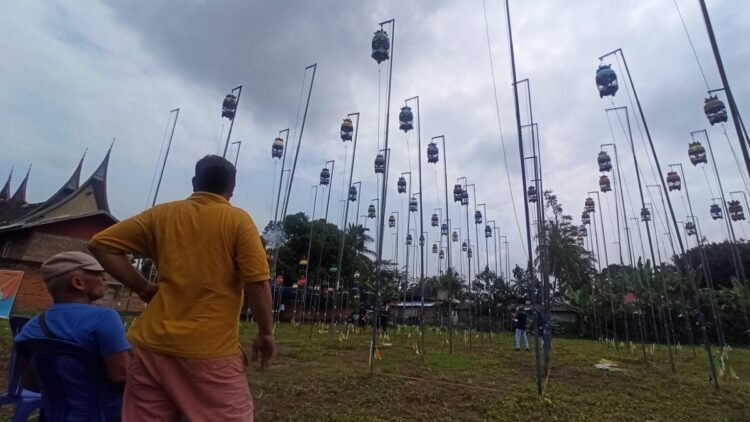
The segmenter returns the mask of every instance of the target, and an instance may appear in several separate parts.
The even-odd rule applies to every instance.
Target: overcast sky
[[[499,101],[501,130],[498,125],[482,1],[252,1],[139,1],[121,2],[0,2],[0,45],[4,62],[0,69],[0,124],[4,136],[0,165],[2,178],[14,167],[14,190],[29,164],[33,164],[28,191],[29,202],[42,201],[59,188],[88,147],[83,177],[89,177],[116,136],[109,172],[108,196],[114,216],[123,219],[144,209],[171,108],[181,109],[158,202],[185,198],[191,191],[190,179],[195,161],[205,154],[216,153],[229,125],[221,116],[221,102],[231,87],[244,86],[231,140],[242,141],[237,189],[232,203],[249,211],[261,229],[271,217],[274,164],[269,145],[280,130],[290,128],[294,139],[299,136],[300,96],[311,80],[306,65],[318,64],[289,210],[311,212],[311,190],[326,160],[336,160],[329,220],[340,223],[345,156],[351,166],[351,144],[345,148],[338,135],[341,119],[353,111],[362,113],[354,178],[363,182],[361,214],[377,194],[372,162],[384,139],[387,61],[380,68],[370,57],[370,41],[379,21],[396,18],[389,146],[392,150],[387,210],[406,214],[406,195],[397,195],[395,181],[401,172],[413,170],[416,188],[417,134],[399,132],[397,116],[404,99],[418,95],[421,103],[422,160],[428,139],[442,133],[446,136],[449,191],[460,175],[476,185],[477,202],[487,204],[487,212],[510,242],[512,264],[526,259],[509,189],[510,181],[518,219],[523,226],[523,201],[504,10],[501,1],[485,0]],[[611,132],[604,109],[613,105],[609,98],[600,100],[593,80],[599,56],[620,47],[624,50],[662,165],[683,162],[695,211],[709,240],[718,241],[726,235],[722,220],[714,223],[707,214],[711,198],[719,195],[711,167],[693,167],[686,156],[690,132],[708,128],[726,193],[746,189],[729,144],[742,159],[732,124],[726,126],[729,142],[720,126],[710,127],[701,109],[706,88],[672,0],[542,1],[514,1],[511,5],[518,78],[530,78],[534,120],[539,124],[545,186],[557,193],[565,209],[578,222],[587,191],[598,190],[597,152],[601,143],[617,142],[626,180],[629,218],[640,209],[632,157],[621,125],[613,113]],[[750,107],[749,36],[750,1],[711,0],[707,1],[729,78],[742,113]],[[696,0],[677,0],[711,88],[721,86]],[[422,163],[425,218],[444,203],[442,165],[427,165]],[[609,262],[618,262],[613,194],[602,195]],[[646,185],[656,181],[643,146],[635,110],[630,110],[635,144]],[[654,219],[663,254],[668,248],[663,214]],[[671,194],[679,221],[687,215],[681,193]],[[631,106],[624,86],[614,99],[614,106]],[[386,234],[385,258],[392,256],[393,235]],[[458,208],[449,197],[452,224],[459,222]],[[747,237],[748,223],[735,224],[738,237]],[[657,191],[652,189],[645,201],[660,203]],[[612,56],[606,60],[625,80]],[[437,230],[430,228],[429,245],[437,238]],[[429,268],[434,272],[436,259],[429,253]],[[484,267],[484,245],[479,242]],[[636,253],[641,249],[634,234]]]

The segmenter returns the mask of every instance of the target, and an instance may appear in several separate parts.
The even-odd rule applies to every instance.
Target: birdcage
[[[386,163],[385,158],[383,154],[377,154],[377,155],[374,162],[374,169],[376,174],[383,174],[385,173],[385,169]]]
[[[667,177],[667,183],[669,191],[673,191],[674,190],[680,191],[681,189],[681,179],[677,172],[673,170],[672,170],[668,172]]]
[[[320,177],[320,185],[329,185],[330,181],[330,171],[328,168],[324,168],[321,170]]]
[[[594,212],[595,210],[595,203],[592,197],[587,197],[585,201],[585,210],[588,212]]]
[[[722,211],[721,207],[717,204],[712,204],[710,207],[710,214],[713,220],[723,219]]]
[[[389,59],[390,42],[388,34],[385,30],[379,28],[374,34],[371,45],[372,49],[371,57],[379,64],[384,61]]]
[[[612,96],[614,97],[618,89],[617,74],[611,69],[611,65],[606,65],[602,64],[597,69],[595,78],[598,90],[601,98],[605,96]]]
[[[413,112],[409,106],[405,106],[401,108],[399,115],[400,130],[407,132],[413,129]]]
[[[353,131],[354,129],[352,120],[349,118],[344,118],[341,125],[340,132],[340,136],[343,142],[350,141],[352,140]]]
[[[272,158],[273,158],[277,159],[282,157],[283,156],[284,148],[284,142],[282,138],[276,138],[273,142],[272,144],[272,148],[271,152]]]
[[[717,96],[710,96],[705,99],[704,106],[704,112],[707,118],[712,126],[717,123],[727,122],[728,118],[726,108],[723,102],[719,100]]]
[[[607,152],[605,151],[600,151],[598,155],[597,160],[599,168],[599,171],[604,172],[609,172],[612,168],[611,159]]]
[[[435,142],[431,142],[428,144],[427,151],[427,155],[428,163],[437,163],[439,160],[439,152],[437,144]]]
[[[707,163],[707,158],[705,149],[700,142],[697,141],[689,143],[688,154],[691,162],[694,166],[700,163]]]
[[[222,106],[222,117],[229,118],[227,119],[233,120],[235,116],[238,104],[236,96],[230,93],[224,98]]]
[[[406,179],[402,176],[398,178],[397,186],[397,190],[399,194],[406,193],[407,188],[407,184]]]

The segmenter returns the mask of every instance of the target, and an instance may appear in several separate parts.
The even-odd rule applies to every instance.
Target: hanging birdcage
[[[394,228],[396,224],[396,219],[394,215],[390,215],[388,220],[388,224],[390,228]]]
[[[601,175],[600,178],[599,182],[600,190],[604,193],[611,191],[611,183],[607,175]]]
[[[597,160],[599,168],[599,171],[604,172],[609,172],[612,168],[611,159],[607,152],[605,151],[600,151],[598,155]]]
[[[587,237],[587,230],[585,226],[583,225],[582,224],[579,228],[579,236],[583,237]]]
[[[411,234],[407,234],[406,238],[406,242],[405,242],[407,246],[413,245],[412,244],[413,238]]]
[[[320,185],[329,185],[330,181],[330,171],[328,168],[324,168],[321,170],[320,177]]]
[[[353,129],[354,131],[352,119],[348,118],[344,118],[342,122],[340,130],[340,134],[342,141],[346,142],[347,141],[352,141]]]
[[[460,202],[462,198],[463,189],[461,185],[459,184],[455,184],[454,187],[453,192],[454,202]]]
[[[732,220],[733,221],[737,221],[744,220],[745,218],[742,206],[738,200],[729,200],[728,203],[728,211]]]
[[[283,156],[284,148],[284,142],[282,138],[277,138],[273,141],[272,146],[272,158],[280,158]]]
[[[405,106],[401,108],[399,115],[400,130],[407,132],[413,129],[413,115],[412,111],[410,107],[405,105]]]
[[[375,32],[371,43],[372,51],[371,57],[379,64],[384,61],[389,59],[389,54],[390,44],[389,37],[386,31],[381,28]]]
[[[237,107],[237,97],[230,93],[224,98],[222,106],[222,117],[229,118],[227,119],[233,120],[235,116]]]
[[[487,238],[491,238],[492,236],[492,228],[488,225],[486,225],[484,231],[485,237]]]
[[[697,235],[697,232],[695,224],[691,222],[688,222],[685,224],[685,228],[687,235]]]
[[[438,227],[439,223],[439,216],[435,213],[433,213],[431,219],[431,223],[432,227]]]
[[[376,216],[376,209],[374,205],[372,204],[371,203],[368,207],[368,218],[375,218]]]
[[[445,254],[443,250],[441,249],[439,252],[439,259],[441,260],[445,259]]]
[[[601,64],[597,69],[595,78],[601,99],[605,96],[612,96],[614,97],[618,89],[617,74],[611,69],[611,65],[605,65]]]
[[[377,155],[374,162],[374,169],[376,174],[381,173],[379,174],[384,174],[386,162],[383,154],[377,154]]]
[[[463,242],[461,247],[463,252],[467,252],[468,247],[467,242],[463,241],[465,242]]]
[[[713,220],[723,219],[722,211],[721,207],[717,204],[712,204],[710,207],[710,214]]]
[[[483,217],[481,211],[477,210],[474,215],[475,224],[481,224],[483,219]]]
[[[667,183],[669,191],[671,191],[675,190],[680,191],[681,189],[681,179],[677,172],[673,170],[672,170],[668,172],[667,177]]]
[[[468,258],[472,258],[473,255],[472,250],[471,248],[468,248],[467,253]]]
[[[585,207],[584,207],[587,212],[595,212],[595,204],[594,200],[590,197],[587,197],[585,201]]]
[[[461,195],[461,205],[466,206],[468,206],[469,202],[469,195],[467,190],[463,190]]]
[[[581,220],[582,224],[584,225],[588,225],[591,223],[591,219],[589,213],[585,211],[582,213]]]
[[[647,222],[651,221],[651,215],[650,210],[646,208],[642,208],[640,213],[642,222]]]
[[[447,223],[442,223],[441,226],[441,236],[447,236],[448,234],[448,227]]]
[[[357,188],[354,186],[350,186],[348,194],[348,197],[349,201],[355,201],[358,199],[358,195]]]
[[[436,243],[432,245],[432,253],[438,253],[438,246]]]
[[[436,143],[432,142],[428,143],[427,152],[428,163],[437,163],[439,160],[439,151]]]
[[[709,121],[712,126],[717,123],[727,122],[728,118],[726,108],[723,102],[719,100],[717,96],[710,96],[705,99],[704,106],[704,112]]]
[[[689,148],[688,152],[690,160],[693,165],[696,165],[700,163],[707,163],[707,158],[705,149],[700,142],[697,141],[689,143]]]
[[[529,186],[527,190],[528,202],[532,203],[536,203],[538,199],[538,197],[537,190],[535,186]]]
[[[417,198],[412,197],[409,201],[409,211],[412,212],[416,212],[418,209],[418,203],[416,199]]]
[[[397,190],[399,194],[406,193],[407,188],[407,184],[406,179],[402,176],[398,178],[397,186]]]
[[[455,230],[452,234],[452,241],[454,242],[458,242],[458,234]]]

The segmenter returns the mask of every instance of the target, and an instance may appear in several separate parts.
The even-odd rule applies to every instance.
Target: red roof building
[[[24,277],[14,307],[16,311],[37,311],[52,304],[42,280],[39,268],[45,260],[56,253],[72,250],[86,252],[88,240],[95,234],[119,221],[110,212],[107,197],[107,173],[111,149],[90,177],[81,184],[80,180],[83,158],[63,185],[45,201],[37,203],[27,203],[26,194],[31,167],[12,196],[11,194],[12,171],[0,193],[0,269],[24,271]],[[113,280],[110,284],[110,304],[116,303],[123,288],[119,283]]]

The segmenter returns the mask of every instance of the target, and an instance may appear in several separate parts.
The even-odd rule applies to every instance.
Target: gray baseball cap
[[[47,280],[67,273],[79,269],[97,272],[104,272],[104,269],[95,258],[85,253],[76,251],[70,251],[57,254],[49,258],[42,264],[41,269],[44,279]]]

